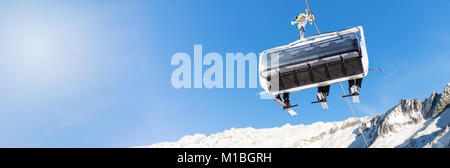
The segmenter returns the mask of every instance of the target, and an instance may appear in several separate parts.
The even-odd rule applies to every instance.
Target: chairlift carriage
[[[368,74],[369,68],[363,28],[358,26],[337,31],[325,33],[321,33],[311,36],[302,38],[294,42],[287,45],[265,50],[260,54],[259,65],[259,77],[262,88],[268,93],[276,97],[275,102],[279,104],[293,115],[297,114],[290,107],[295,107],[289,104],[289,93],[318,87],[318,91],[317,95],[318,101],[311,103],[321,103],[323,108],[328,108],[326,97],[328,93],[331,84],[348,81],[350,94],[342,97],[353,97],[353,102],[359,102],[359,89],[361,86],[362,78]],[[280,96],[282,94],[287,95],[287,100],[283,101]]]

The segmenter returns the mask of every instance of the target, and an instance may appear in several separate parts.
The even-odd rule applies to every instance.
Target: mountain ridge
[[[432,92],[430,96],[422,101],[416,98],[408,99],[401,99],[398,104],[393,107],[382,114],[372,117],[350,118],[346,120],[337,122],[318,122],[308,125],[293,125],[287,124],[280,127],[256,129],[250,127],[244,128],[235,128],[207,136],[203,134],[188,135],[175,142],[164,142],[146,146],[136,146],[141,147],[159,148],[164,147],[269,147],[350,147],[363,148],[368,146],[373,148],[382,147],[414,148],[429,147],[450,147],[450,135],[449,131],[450,119],[450,84],[449,82],[442,93]]]

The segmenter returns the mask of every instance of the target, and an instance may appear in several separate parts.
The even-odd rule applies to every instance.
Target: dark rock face
[[[443,93],[439,94],[433,92],[430,97],[424,100],[423,104],[425,108],[423,109],[423,113],[425,117],[425,119],[432,118],[433,118],[437,116],[442,112],[449,107],[450,101],[450,82],[445,89]]]
[[[386,135],[392,132],[396,133],[396,128],[400,127],[404,125],[412,124],[416,124],[422,121],[430,118],[434,118],[440,115],[445,110],[450,107],[450,83],[448,83],[443,93],[440,94],[433,92],[429,98],[427,98],[422,102],[418,99],[401,100],[398,104],[383,114],[376,116],[371,119],[369,123],[363,123],[358,132],[360,135],[363,131],[367,137],[369,146],[375,141],[377,137]]]
[[[427,119],[431,117],[432,117],[433,109],[435,108],[434,105],[436,105],[438,103],[440,95],[435,92],[433,92],[430,97],[425,99],[422,104],[423,104],[424,109],[423,110],[423,116]]]
[[[449,83],[442,94],[440,94],[438,103],[437,104],[435,109],[434,109],[432,117],[436,117],[437,116],[447,108],[449,107],[450,101],[450,83]]]

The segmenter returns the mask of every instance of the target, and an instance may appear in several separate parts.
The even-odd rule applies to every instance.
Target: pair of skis
[[[313,104],[317,103],[321,103],[322,108],[324,109],[328,109],[327,101],[323,100],[318,100],[320,101],[310,102]]]
[[[292,116],[294,116],[298,114],[291,108],[298,106],[297,104],[295,105],[290,106],[286,106],[286,104],[284,102],[277,98],[275,98],[274,101],[278,104]],[[341,97],[352,97],[354,103],[359,103],[359,94],[356,94],[352,95],[346,95]],[[319,103],[321,103],[322,108],[324,109],[328,109],[327,101],[321,100],[323,101],[318,101],[312,102],[312,104]]]
[[[297,114],[292,108],[298,106],[296,103],[296,105],[288,106],[282,101],[280,99],[276,98],[273,100],[283,108],[283,110],[285,110],[292,116],[298,115]]]
[[[349,95],[341,96],[345,98],[346,97],[352,97],[354,103],[359,103],[360,102],[359,99],[359,94],[355,94],[353,95]]]

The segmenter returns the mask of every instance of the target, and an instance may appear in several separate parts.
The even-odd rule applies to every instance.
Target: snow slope
[[[250,127],[237,129],[233,128],[225,131],[207,136],[203,134],[198,134],[185,136],[176,142],[164,142],[142,147],[160,148],[169,147],[238,147],[327,147],[354,147],[361,148],[366,147],[366,142],[369,147],[411,147],[415,148],[430,147],[450,147],[450,135],[449,131],[450,119],[450,83],[448,83],[443,93],[439,94],[433,92],[430,97],[421,102],[417,99],[402,100],[396,105],[381,115],[373,117],[352,118],[339,122],[319,122],[308,125],[293,125],[287,124],[281,127],[259,129],[255,129]]]

